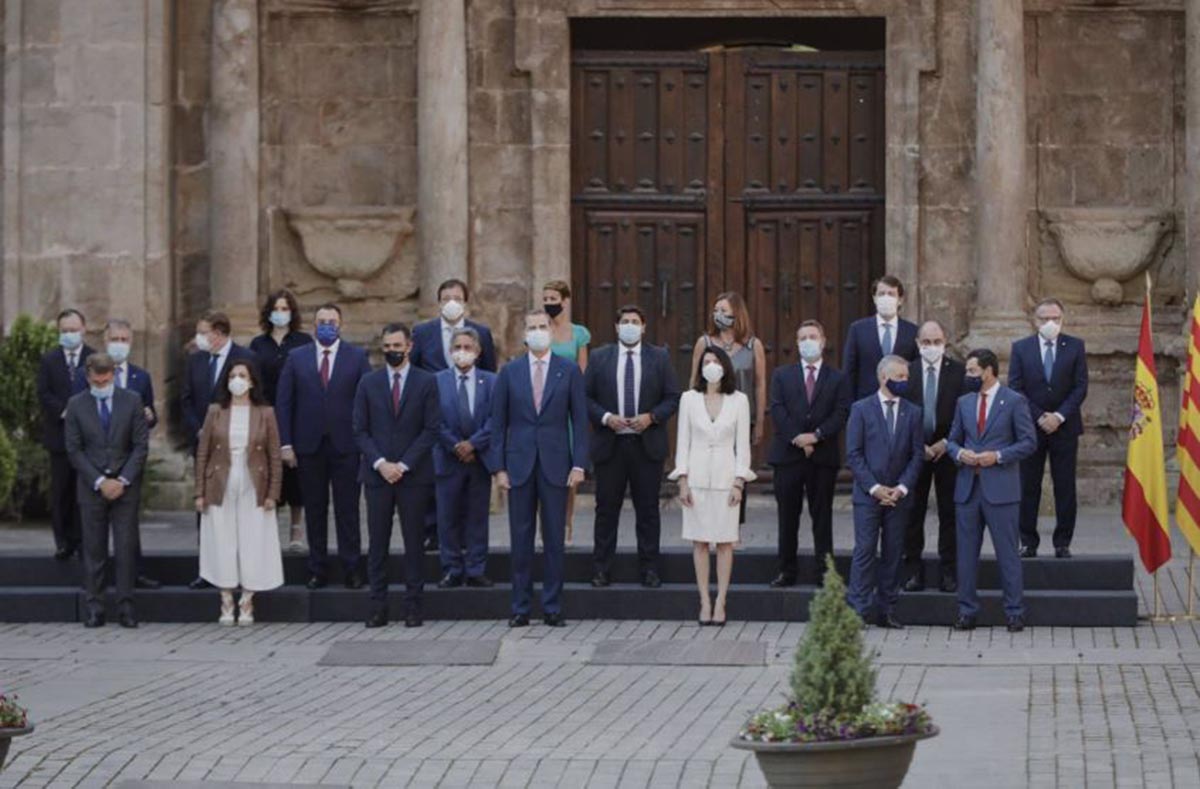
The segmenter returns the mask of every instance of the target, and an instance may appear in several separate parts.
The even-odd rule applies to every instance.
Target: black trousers
[[[326,579],[328,572],[328,516],[331,488],[337,534],[339,558],[347,575],[358,572],[361,559],[361,544],[359,502],[361,485],[358,480],[359,453],[340,454],[336,451],[327,435],[322,441],[316,454],[298,455],[298,469],[303,497],[309,550],[308,566],[311,574]]]
[[[1038,443],[1035,452],[1021,463],[1020,471],[1022,490],[1019,521],[1021,544],[1036,550],[1041,542],[1037,530],[1037,522],[1042,494],[1042,482],[1047,456],[1050,462],[1050,471],[1055,499],[1056,522],[1052,537],[1054,548],[1065,548],[1070,546],[1075,528],[1077,509],[1076,480],[1079,437],[1058,433],[1048,435],[1038,429]]]
[[[111,530],[118,605],[123,609],[132,608],[138,556],[137,516],[140,494],[140,485],[134,484],[116,501],[107,501],[84,480],[79,480],[76,490],[80,506],[82,525],[85,599],[88,610],[102,613],[105,573],[108,556],[109,535]]]
[[[620,515],[627,488],[630,493],[636,516],[636,534],[639,569],[642,574],[650,570],[658,571],[661,528],[659,501],[663,463],[648,458],[640,435],[616,435],[613,455],[606,462],[594,464],[595,481],[594,564],[596,572],[608,573],[617,547]]]
[[[907,522],[904,543],[904,561],[914,573],[922,569],[921,560],[925,545],[925,532],[924,527],[930,492],[934,490],[937,501],[939,564],[944,577],[955,578],[956,550],[956,514],[954,498],[954,491],[958,470],[947,453],[933,463],[926,462],[923,466],[915,488],[911,496],[913,502],[909,521]]]
[[[394,516],[399,514],[404,551],[405,583],[406,587],[405,604],[407,609],[419,611],[423,588],[423,533],[431,485],[413,485],[402,481],[394,485],[366,486],[365,493],[367,506],[369,539],[368,554],[368,572],[372,613],[387,612],[388,584],[388,563]]]
[[[808,462],[774,466],[774,488],[778,514],[779,573],[795,580],[797,574],[798,534],[803,505],[806,496],[810,512],[818,578],[823,576],[825,557],[833,552],[832,523],[832,507],[838,468],[816,465]]]
[[[80,546],[82,538],[79,499],[77,493],[77,475],[65,452],[50,452],[51,487],[51,512],[53,533],[57,550],[70,550]]]

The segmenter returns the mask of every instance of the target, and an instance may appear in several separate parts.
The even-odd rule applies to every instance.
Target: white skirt
[[[682,507],[682,538],[689,541],[713,543],[733,543],[739,540],[740,506],[729,506],[730,489],[721,490],[692,488],[693,505],[689,507]]]
[[[274,589],[283,585],[282,559],[275,510],[268,511],[258,506],[256,492],[248,471],[244,451],[234,450],[231,454],[231,467],[223,502],[220,506],[209,505],[201,517],[200,538],[200,576],[219,589],[242,589],[255,592]]]

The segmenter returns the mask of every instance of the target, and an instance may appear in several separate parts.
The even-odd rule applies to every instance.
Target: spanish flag
[[[1162,431],[1161,406],[1152,344],[1150,295],[1148,289],[1143,311],[1137,357],[1124,485],[1122,515],[1127,528],[1138,544],[1143,564],[1147,572],[1153,573],[1171,557],[1164,446]]]
[[[1176,520],[1181,530],[1195,552],[1200,553],[1200,296],[1196,297],[1189,327],[1187,365],[1183,386],[1177,456],[1180,468],[1180,476],[1176,509]]]

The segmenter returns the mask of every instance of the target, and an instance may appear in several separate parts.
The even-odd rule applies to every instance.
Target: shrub
[[[36,380],[41,357],[57,344],[57,332],[52,325],[39,322],[27,315],[20,315],[15,321],[0,345],[0,368],[6,372],[0,379],[0,424],[7,433],[16,457],[21,459],[8,495],[0,498],[0,508],[19,517],[23,514],[40,515],[49,511],[49,458],[41,443],[42,434],[41,409],[36,390]]]
[[[18,455],[7,429],[0,429],[0,502],[6,502],[10,500],[18,472]]]

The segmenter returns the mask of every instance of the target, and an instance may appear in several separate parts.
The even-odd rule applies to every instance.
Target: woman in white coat
[[[670,478],[678,481],[683,516],[682,537],[693,542],[693,555],[700,602],[699,624],[723,626],[726,620],[726,597],[731,576],[734,544],[739,540],[739,512],[745,484],[755,479],[751,466],[749,399],[737,389],[734,370],[729,356],[719,347],[709,347],[700,357],[693,390],[685,391],[680,399],[675,466]],[[716,544],[718,592],[714,605],[709,596],[709,544]]]

